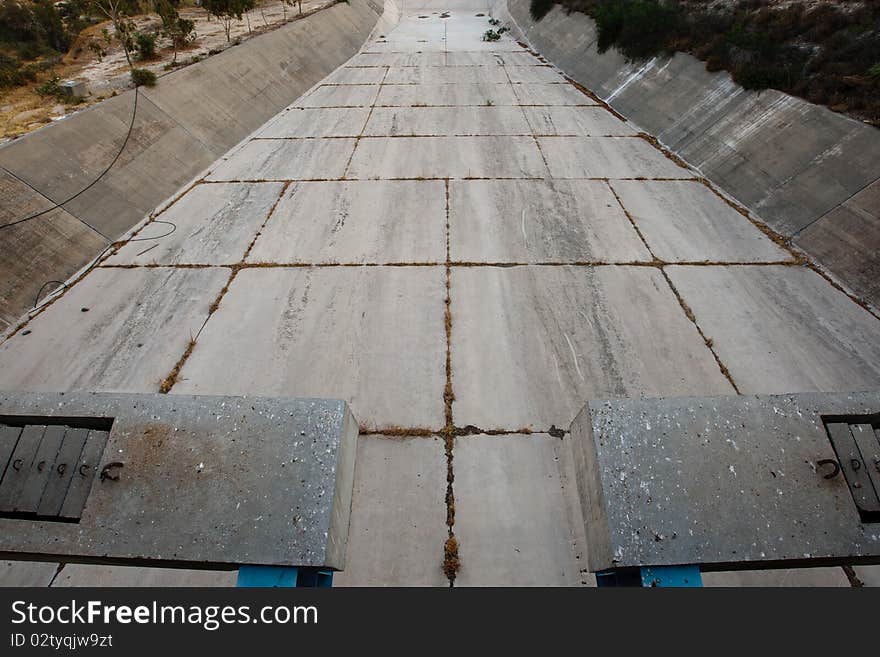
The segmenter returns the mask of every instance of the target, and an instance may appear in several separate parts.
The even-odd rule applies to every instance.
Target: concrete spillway
[[[880,321],[686,166],[510,37],[484,43],[487,6],[404,7],[398,24],[382,26],[358,54],[218,161],[111,255],[0,345],[0,389],[85,390],[203,394],[341,397],[349,401],[361,427],[347,570],[336,578],[339,584],[444,585],[443,548],[452,531],[461,547],[456,585],[583,585],[594,581],[584,570],[583,538],[576,501],[568,494],[570,473],[558,470],[559,437],[588,398],[862,390],[880,387]],[[67,565],[55,578],[55,584],[230,583],[231,575]],[[840,568],[706,577],[708,582],[848,584]],[[55,566],[11,564],[0,578],[46,584],[55,575]]]

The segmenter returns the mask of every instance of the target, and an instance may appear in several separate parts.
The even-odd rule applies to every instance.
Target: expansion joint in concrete
[[[640,228],[623,203],[610,181],[606,181],[611,192],[614,196],[624,214],[627,218],[653,260],[651,264],[657,266],[685,315],[692,323],[703,340],[705,345],[712,355],[723,376],[726,378],[737,394],[741,393],[726,365],[722,361],[715,350],[711,339],[706,336],[696,319],[693,312],[674,285],[664,268],[664,263],[657,258]]]
[[[209,307],[206,317],[195,335],[191,336],[186,348],[167,376],[160,382],[159,392],[165,394],[169,393],[177,381],[179,374],[195,347],[202,331],[215,313],[234,280],[245,264],[247,258],[265,226],[272,217],[280,201],[286,193],[289,183],[282,186],[266,218],[259,227],[238,264],[230,267],[230,274],[228,280]]]
[[[343,171],[342,179],[346,180],[355,154],[367,128],[371,119],[383,85],[391,67],[389,66],[384,66],[384,72],[380,81],[379,80],[378,88],[360,131],[356,138],[352,149]]]
[[[447,468],[447,485],[445,499],[447,515],[446,520],[448,535],[444,545],[443,570],[449,581],[450,587],[454,586],[455,579],[460,566],[458,541],[454,533],[455,511],[454,482],[454,451],[455,431],[453,413],[454,393],[452,383],[451,341],[452,335],[451,286],[450,245],[450,186],[448,178],[444,183],[445,197],[446,248],[444,315],[445,351],[445,368],[444,407],[445,425],[443,431],[444,445]]]
[[[47,215],[56,210],[61,210],[75,219],[109,243],[112,239],[73,212],[64,207],[65,203],[59,203],[43,192],[38,189],[31,183],[4,166],[0,165],[0,169],[38,195],[48,201],[54,206],[45,212]]]

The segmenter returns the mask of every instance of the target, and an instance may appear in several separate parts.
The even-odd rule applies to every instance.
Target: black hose
[[[134,103],[130,122],[126,136],[119,150],[116,155],[106,168],[102,171],[100,175],[85,187],[65,200],[50,207],[25,217],[6,224],[0,225],[0,230],[14,226],[37,218],[63,206],[72,201],[87,191],[96,184],[107,174],[117,161],[126,147],[132,133],[137,111],[139,92],[139,88],[135,86],[134,93]]]

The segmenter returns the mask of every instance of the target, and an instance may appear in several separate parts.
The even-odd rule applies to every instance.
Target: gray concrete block
[[[426,267],[256,268],[241,271],[201,334],[173,392],[200,394],[253,394],[340,398],[348,401],[362,428],[377,429],[401,426],[440,429],[444,424],[443,388],[445,384],[444,268]]]
[[[318,137],[356,137],[361,134],[370,112],[369,108],[290,108],[271,121],[254,136],[261,138],[295,138]],[[340,69],[358,71],[372,69]]]
[[[688,181],[615,181],[610,183],[620,198],[621,202],[641,231],[654,254],[660,259],[668,262],[683,261],[734,262],[791,261],[792,255],[775,244],[745,217],[731,207],[702,183]]]
[[[287,190],[248,256],[248,263],[383,263],[444,262],[446,255],[446,191],[443,181],[342,181],[293,183]]]
[[[695,173],[674,163],[646,141],[638,138],[572,137],[539,137],[538,141],[552,176],[558,178],[693,178]]]
[[[698,267],[670,266],[667,273],[684,300],[693,311],[698,324],[709,339],[722,362],[726,364],[741,392],[752,393],[865,390],[880,387],[880,322],[811,270],[799,267],[770,266]]]
[[[278,198],[282,188],[282,183],[218,183],[197,185],[156,218],[160,221],[146,225],[133,240],[122,246],[116,254],[107,260],[107,264],[159,264],[166,265],[189,264],[235,264],[240,262]]]
[[[605,108],[598,107],[538,106],[536,107],[524,107],[523,110],[534,133],[543,136],[630,136],[638,133],[633,126],[618,119]]]
[[[545,434],[534,435],[472,436],[456,438],[453,454],[455,507],[455,533],[459,543],[460,570],[455,581],[455,586],[578,586],[591,582],[586,570],[582,522],[570,512],[558,465],[558,439]]]
[[[338,139],[270,140],[252,140],[217,164],[206,179],[212,181],[250,181],[316,179],[334,179],[342,177],[355,144],[355,139]]]
[[[363,134],[367,136],[458,136],[481,135],[511,136],[532,134],[530,127],[520,108],[511,106],[484,107],[412,107],[392,108],[378,107],[374,109]]]
[[[692,323],[686,317],[658,269],[641,267],[526,267],[500,268],[452,268],[452,383],[456,398],[452,409],[457,426],[470,424],[484,428],[547,430],[550,426],[567,427],[587,399],[609,396],[724,394],[733,392]]]
[[[479,137],[403,137],[391,139],[373,138],[360,139],[349,167],[348,177],[356,179],[397,178],[467,178],[472,177],[503,178],[528,178],[543,177],[546,173],[546,167],[533,137],[505,137],[483,136]]]
[[[613,262],[649,261],[651,257],[606,183],[599,181],[546,180],[489,180],[453,181],[450,185],[450,253],[453,261],[476,262],[547,262],[568,263],[598,261]]]
[[[202,326],[213,302],[229,277],[229,270],[224,268],[192,269],[97,269],[63,295],[27,326],[28,334],[21,331],[0,345],[0,390],[60,391],[83,390],[139,392],[156,391]]]
[[[766,397],[744,396],[625,400],[591,400],[571,426],[571,451],[564,456],[573,460],[585,526],[590,571],[656,565],[699,564],[702,570],[843,564],[853,560],[880,560],[877,524],[861,520],[845,477],[826,478],[818,465],[824,459],[837,459],[822,418],[829,416],[874,414],[880,406],[880,393],[814,393]]]
[[[49,417],[68,425],[72,418],[108,418],[113,422],[104,446],[90,456],[89,441],[80,457],[95,473],[82,501],[83,508],[76,523],[22,518],[0,518],[0,555],[71,561],[233,570],[242,565],[286,565],[340,569],[344,567],[357,445],[358,424],[341,400],[243,397],[193,397],[161,394],[25,393],[0,394],[0,413],[4,416]],[[65,511],[78,479],[73,479],[63,506]],[[105,479],[104,472],[112,465],[115,470]]]
[[[362,436],[359,440],[346,568],[334,576],[334,586],[448,586],[448,580],[442,570],[444,544],[448,535],[446,521],[447,513],[445,500],[447,467],[443,441],[435,437],[401,438],[377,436]]]

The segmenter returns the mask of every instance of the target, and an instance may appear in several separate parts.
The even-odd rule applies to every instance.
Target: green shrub
[[[530,0],[530,14],[535,21],[539,21],[547,15],[556,3],[556,0]]]
[[[65,100],[67,97],[59,85],[60,79],[57,75],[53,75],[47,80],[35,88],[35,90],[39,95],[44,96],[52,97],[58,100]]]
[[[154,34],[143,32],[138,32],[135,36],[135,46],[140,60],[145,61],[154,59],[156,55],[156,38]]]
[[[131,78],[135,86],[144,86],[151,87],[155,86],[157,79],[155,73],[147,69],[142,69],[134,68],[131,72]]]
[[[642,59],[653,56],[668,49],[668,45],[683,24],[683,14],[676,3],[662,3],[657,0],[622,0],[617,2],[603,2],[598,8],[595,18],[598,30],[598,41],[597,46],[600,53],[605,51],[612,46],[616,46],[629,60]]]

